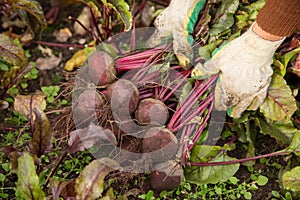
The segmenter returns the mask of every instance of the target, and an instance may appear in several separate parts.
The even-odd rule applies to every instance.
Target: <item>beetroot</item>
[[[164,128],[155,127],[150,129],[145,133],[143,141],[143,152],[145,153],[149,153],[150,156],[153,162],[161,162],[172,159],[175,155],[177,152],[178,147],[178,143],[177,139],[173,133],[167,129],[165,128]]]
[[[181,165],[175,161],[174,160],[170,160],[163,163],[160,163],[155,166],[155,170],[151,172],[151,176],[150,181],[151,187],[156,193],[160,192],[164,190],[172,190],[179,186],[182,181],[183,175],[183,170]]]
[[[118,115],[119,119],[116,120],[129,120],[128,119],[126,115],[128,115],[134,112],[138,105],[139,97],[139,93],[137,88],[131,81],[124,79],[119,79],[119,80],[110,85],[107,89],[107,94],[111,102],[111,107],[112,111],[115,116]],[[124,115],[126,116],[121,116]]]
[[[114,134],[116,138],[119,138],[124,135],[128,135],[135,134],[138,130],[136,128],[137,125],[132,121],[134,120],[131,120],[127,121],[123,121],[117,122],[115,121],[110,123],[106,128],[110,129]]]
[[[92,82],[100,86],[109,84],[115,81],[117,72],[114,66],[114,62],[112,58],[106,53],[102,51],[94,51],[88,58],[88,74],[91,79]]]
[[[141,100],[135,113],[135,117],[140,125],[148,125],[150,124],[163,125],[165,124],[167,120],[169,115],[168,108],[162,101],[155,99],[151,98],[147,98],[142,100]]]
[[[85,90],[77,97],[79,98],[75,101],[77,102],[73,108],[73,116],[76,124],[85,123],[83,124],[88,124],[93,120],[94,120],[96,116],[95,117],[96,110],[101,108],[105,103],[105,99],[95,90],[87,89],[89,90]]]

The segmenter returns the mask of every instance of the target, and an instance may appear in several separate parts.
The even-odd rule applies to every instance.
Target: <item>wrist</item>
[[[252,31],[259,36],[264,39],[270,41],[277,41],[282,39],[285,37],[274,35],[265,31],[256,23],[253,26]]]

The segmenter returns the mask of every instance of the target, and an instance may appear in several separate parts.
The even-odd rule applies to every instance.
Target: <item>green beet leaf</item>
[[[282,178],[283,180],[283,185],[284,189],[292,191],[299,194],[300,192],[300,166],[298,166],[292,169],[292,170],[285,173]]]
[[[296,101],[292,94],[292,92],[290,88],[282,76],[275,74],[274,74],[268,90],[268,93],[266,98],[262,105],[260,106],[260,110],[264,115],[267,118],[274,121],[288,121],[297,109]]]
[[[192,183],[199,184],[213,184],[226,181],[231,177],[238,171],[240,164],[237,164],[209,166],[200,167],[196,166],[186,167],[185,170],[185,176],[187,180]],[[222,148],[218,146],[197,145],[193,149],[191,155],[190,162],[219,162],[235,160],[237,159],[230,157],[224,153],[218,155]]]
[[[18,178],[17,189],[23,199],[28,200],[41,200],[46,199],[45,195],[41,188],[40,187],[39,183],[39,179],[36,173],[35,168],[34,162],[32,157],[29,153],[25,153],[20,157],[18,159],[18,174],[17,172]]]
[[[281,57],[280,53],[276,53],[275,56],[276,59],[274,59],[273,65],[275,68],[275,72],[281,75],[281,76],[285,76],[285,75],[287,71],[288,64],[294,60],[300,52],[300,47],[297,48],[289,52],[282,56]]]
[[[216,18],[214,22],[213,21],[213,25],[209,31],[212,36],[216,36],[228,29],[234,24],[234,14],[237,10],[239,5],[239,0],[229,0],[227,1],[222,1],[222,5],[221,6],[218,10],[216,14]]]
[[[35,120],[34,127],[34,132],[31,140],[29,144],[29,148],[31,153],[36,155],[39,157],[45,153],[49,152],[51,149],[53,145],[53,131],[50,123],[45,113],[36,108],[33,110],[36,118]]]
[[[245,10],[249,15],[249,19],[251,20],[255,20],[257,16],[258,12],[264,5],[266,1],[267,0],[259,0],[254,2],[249,5],[242,7],[242,10]]]
[[[114,192],[112,188],[111,188],[106,192],[105,197],[104,195],[101,199],[100,197],[100,200],[111,200],[115,199],[114,194]]]
[[[102,196],[102,193],[104,189],[104,180],[107,175],[111,172],[119,169],[119,164],[115,161],[109,158],[103,158],[96,160],[92,161],[89,165],[85,167],[78,178],[77,178],[75,183],[76,197],[77,200],[91,200],[96,199]]]
[[[287,122],[274,122],[268,119],[260,117],[257,117],[255,120],[256,125],[260,128],[260,132],[266,135],[269,135],[274,138],[279,142],[281,142],[285,144],[290,144],[294,135],[298,130],[296,129],[291,121]]]
[[[300,47],[299,47],[295,49],[294,50],[289,52],[280,58],[282,58],[282,60],[283,64],[285,68],[285,70],[288,64],[292,59],[294,57],[299,53],[300,53]]]
[[[300,156],[300,130],[296,130],[298,131],[295,133],[291,143],[287,149],[287,150],[291,150],[292,151],[298,156]]]
[[[125,31],[129,31],[131,29],[132,25],[132,14],[131,14],[129,5],[123,0],[102,0],[103,4],[114,9],[118,14],[121,18],[125,26]]]

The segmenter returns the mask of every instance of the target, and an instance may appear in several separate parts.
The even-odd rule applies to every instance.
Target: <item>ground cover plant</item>
[[[299,70],[300,36],[298,32],[287,38],[277,50],[272,67],[274,72],[266,99],[257,111],[245,111],[240,119],[233,119],[213,109],[214,87],[219,75],[201,79],[192,75],[193,64],[210,59],[214,51],[223,44],[237,37],[250,27],[260,8],[265,4],[265,0],[207,0],[194,29],[193,63],[187,68],[182,68],[172,50],[172,37],[155,47],[149,47],[146,42],[153,31],[152,24],[156,16],[168,5],[169,1],[144,0],[136,1],[95,0],[31,1],[0,0],[1,25],[0,42],[0,133],[1,137],[0,198],[5,199],[300,199],[300,176],[299,157],[300,153]]]

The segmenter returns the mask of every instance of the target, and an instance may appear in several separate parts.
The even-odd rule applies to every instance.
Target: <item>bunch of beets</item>
[[[103,128],[110,139],[113,149],[119,149],[116,154],[109,152],[111,156],[130,171],[151,171],[151,188],[157,191],[173,189],[181,183],[183,175],[183,168],[188,161],[190,152],[197,142],[207,125],[213,109],[213,87],[218,77],[214,75],[204,80],[196,80],[191,77],[192,67],[185,69],[178,65],[169,43],[154,48],[141,51],[133,51],[125,55],[119,56],[115,59],[104,51],[95,51],[89,56],[85,66],[78,74],[73,111],[76,115],[75,121],[79,128],[85,127],[92,123],[97,124]]]

